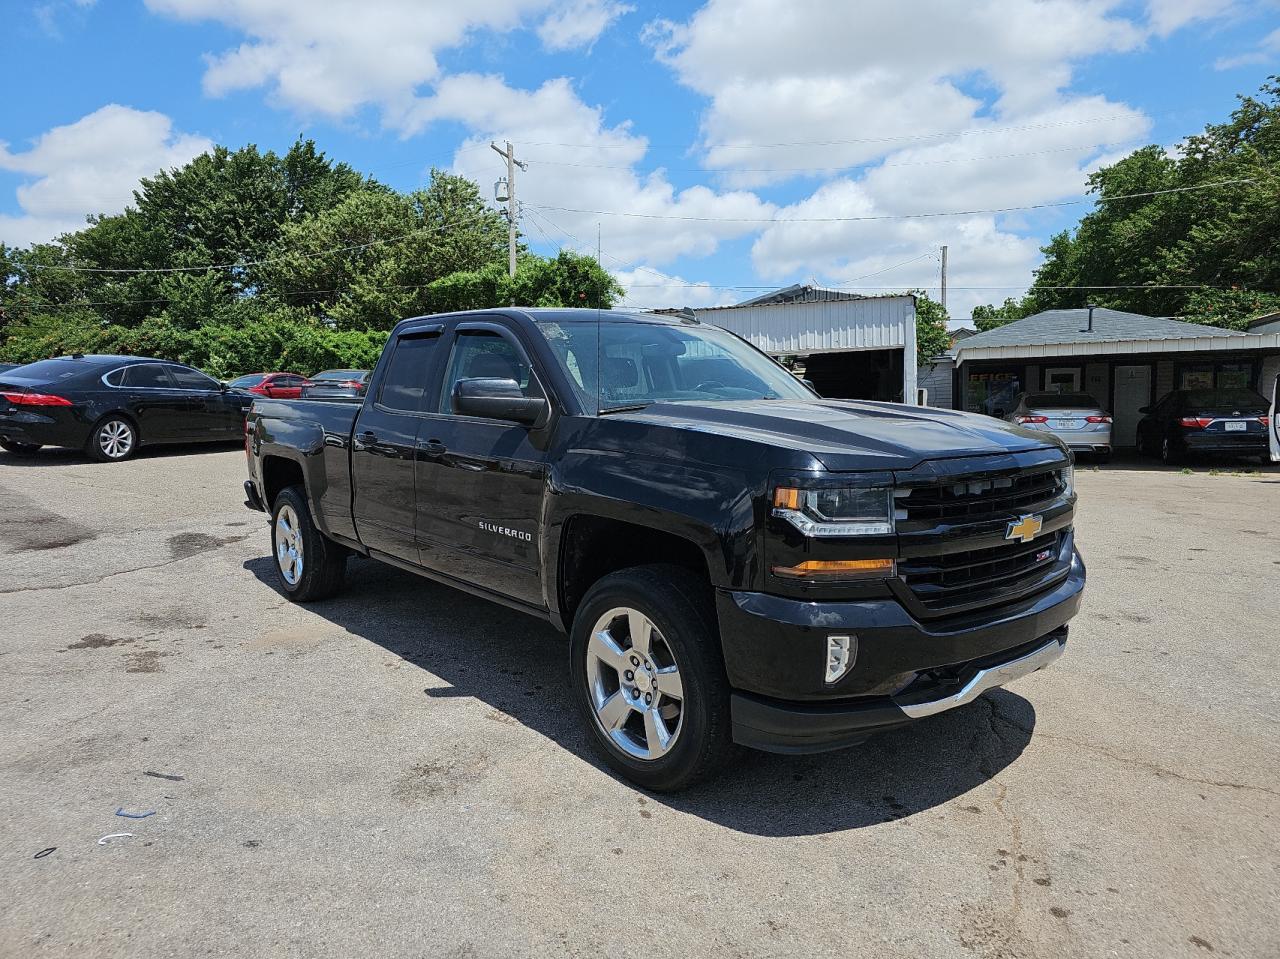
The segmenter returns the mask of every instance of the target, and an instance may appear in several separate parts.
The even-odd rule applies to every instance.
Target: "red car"
[[[303,387],[309,385],[310,381],[305,377],[295,373],[280,372],[248,374],[233,380],[226,384],[231,388],[254,394],[272,398],[289,399],[299,399]]]

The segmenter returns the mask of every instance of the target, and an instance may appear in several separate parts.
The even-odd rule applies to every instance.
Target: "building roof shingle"
[[[1104,308],[1094,308],[1093,332],[1083,332],[1088,326],[1088,309],[1070,309],[1048,310],[962,340],[955,345],[954,352],[961,354],[968,350],[988,347],[1021,346],[1068,343],[1089,343],[1140,340],[1156,340],[1210,336],[1247,335],[1238,331],[1185,322],[1171,317],[1155,317]]]

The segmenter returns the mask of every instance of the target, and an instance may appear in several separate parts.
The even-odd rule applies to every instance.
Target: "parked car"
[[[1268,415],[1270,428],[1269,439],[1269,454],[1272,462],[1280,462],[1280,374],[1278,374],[1272,385],[1272,397]]]
[[[331,399],[358,398],[363,396],[370,374],[368,370],[345,370],[339,369],[322,371],[310,377],[309,383],[303,387],[301,394],[302,398],[319,399]]]
[[[1190,454],[1222,454],[1267,458],[1269,432],[1268,400],[1250,389],[1196,389],[1171,391],[1154,405],[1140,408],[1144,416],[1137,425],[1137,442],[1140,453],[1158,457],[1167,463],[1176,462]]]
[[[78,355],[38,361],[0,375],[0,447],[11,453],[31,453],[43,446],[83,448],[89,456],[102,461],[120,461],[129,458],[144,444],[233,440],[243,436],[245,414],[252,403],[253,396],[227,387],[198,370],[173,362],[128,356]]]
[[[786,754],[853,746],[875,733],[970,702],[984,691],[1046,666],[1061,654],[1086,581],[1072,531],[1076,499],[1070,454],[1059,439],[984,416],[915,406],[823,399],[747,341],[696,319],[589,310],[498,310],[405,320],[393,330],[362,404],[256,399],[248,419],[246,505],[268,512],[275,572],[282,593],[300,603],[338,592],[350,553],[372,557],[533,615],[569,633],[569,681],[590,739],[617,772],[648,788],[672,791],[708,775],[740,744]]]
[[[310,380],[300,374],[283,372],[245,374],[226,383],[230,388],[244,391],[252,394],[274,398],[289,399],[299,398],[303,388],[309,384]]]
[[[1092,454],[1105,461],[1110,458],[1112,451],[1112,418],[1093,396],[1085,393],[1041,393],[1022,393],[1011,412],[1003,418],[1029,429],[1049,432],[1060,438],[1074,452]]]

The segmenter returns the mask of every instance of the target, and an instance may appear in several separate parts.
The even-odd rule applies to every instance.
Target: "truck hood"
[[[657,425],[728,435],[812,454],[830,471],[908,469],[928,459],[1006,453],[1047,448],[1063,448],[1057,440],[987,416],[934,408],[849,400],[819,400],[809,401],[766,400],[715,404],[657,403],[624,417]]]

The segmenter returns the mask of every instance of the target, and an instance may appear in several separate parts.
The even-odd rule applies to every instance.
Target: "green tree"
[[[1128,311],[1180,317],[1190,321],[1241,329],[1250,317],[1274,304],[1280,286],[1280,194],[1280,82],[1273,76],[1255,97],[1243,96],[1228,122],[1208,126],[1203,133],[1188,137],[1174,156],[1160,146],[1147,146],[1090,176],[1090,190],[1099,196],[1095,209],[1083,217],[1073,234],[1058,234],[1043,250],[1046,257],[1023,303],[1030,312],[1051,308],[1079,307],[1088,302]]]
[[[923,362],[934,358],[948,351],[950,347],[950,336],[947,330],[947,315],[940,302],[934,300],[921,290],[917,290],[912,292],[916,300],[916,345],[918,361]]]
[[[972,318],[978,331],[990,330],[1030,315],[1035,311],[1027,298],[1016,299],[1009,297],[1000,306],[988,305],[981,305],[974,308],[972,312]]]

